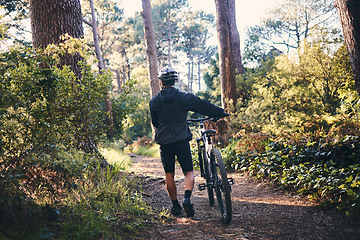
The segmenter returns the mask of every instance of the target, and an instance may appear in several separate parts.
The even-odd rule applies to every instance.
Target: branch
[[[93,26],[91,22],[84,18],[83,17],[82,21],[92,27]]]

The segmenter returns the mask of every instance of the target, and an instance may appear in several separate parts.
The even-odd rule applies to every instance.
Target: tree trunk
[[[30,12],[33,47],[36,48],[44,48],[50,44],[57,44],[61,42],[61,36],[67,34],[72,37],[77,38],[82,38],[84,33],[83,32],[82,17],[80,0],[30,0]],[[74,55],[67,55],[62,58],[62,65],[69,65],[79,78],[81,75],[81,70],[77,63],[83,59],[78,54]]]
[[[62,42],[61,36],[68,35],[74,38],[83,38],[83,32],[82,17],[80,0],[30,0],[30,14],[32,34],[33,44],[33,48],[44,48],[51,44],[58,44]],[[87,152],[92,152],[99,153],[96,144],[93,140],[92,134],[87,131],[88,125],[90,124],[86,116],[81,115],[76,115],[73,119],[75,125],[76,123],[80,133],[76,137],[78,142],[74,143],[76,147],[80,148]],[[81,84],[81,69],[77,62],[83,60],[80,54],[65,54],[61,59],[61,65],[69,65],[80,81],[73,84]],[[102,164],[106,163],[105,159]]]
[[[91,14],[92,18],[91,25],[93,34],[94,44],[96,56],[98,60],[98,64],[100,75],[104,69],[105,71],[105,67],[101,52],[101,51],[98,34],[98,29],[96,20],[96,16],[94,7],[93,0],[89,0],[90,4]]]
[[[114,69],[116,70],[112,70],[115,72],[118,86],[118,93],[122,93],[123,91],[122,87],[123,83],[121,79],[122,79],[120,75],[120,71],[118,69]]]
[[[171,66],[171,23],[169,19],[168,19],[167,23],[168,21],[167,37],[169,38],[167,39],[168,43],[168,66],[172,67]]]
[[[343,34],[349,55],[351,65],[355,81],[355,86],[356,90],[360,95],[360,4],[359,0],[336,0],[336,7],[337,5],[339,15],[343,30]]]
[[[91,25],[93,34],[95,51],[97,59],[98,59],[99,74],[102,74],[105,69],[105,66],[101,52],[101,50],[98,35],[97,25],[95,11],[94,7],[93,0],[90,0],[90,4],[92,19]],[[112,107],[110,99],[110,94],[107,94],[106,98],[105,99],[105,109],[107,113],[106,121],[105,122],[109,129],[107,135],[110,140],[114,137],[113,118]]]
[[[201,58],[199,55],[198,62],[198,73],[199,87],[199,91],[201,91]]]
[[[143,18],[144,22],[144,26],[145,34],[147,49],[147,55],[149,63],[150,85],[151,97],[155,96],[160,90],[160,86],[158,78],[158,68],[156,52],[155,39],[152,16],[151,11],[151,7],[150,0],[142,0],[142,3],[143,11],[141,14]]]
[[[190,92],[191,78],[191,62],[189,58],[188,65],[188,79],[187,92]]]
[[[82,16],[81,11],[80,0],[30,0],[30,10],[32,34],[33,46],[36,48],[44,48],[51,43],[56,44],[60,42],[60,37],[66,33],[75,38],[82,38],[83,36]]]
[[[228,7],[229,5],[229,15],[230,35],[230,44],[231,50],[234,56],[235,70],[236,68],[237,73],[242,74],[244,73],[241,56],[240,47],[240,37],[239,33],[237,29],[236,21],[235,0],[229,0]]]
[[[234,0],[215,0],[216,8],[217,28],[219,43],[219,62],[221,89],[222,106],[226,111],[230,110],[229,102],[232,101],[232,104],[236,105],[237,98],[236,91],[235,64],[234,59],[234,54],[231,47],[231,39],[232,30],[230,24],[230,18],[229,14],[231,5],[230,2],[234,2]]]

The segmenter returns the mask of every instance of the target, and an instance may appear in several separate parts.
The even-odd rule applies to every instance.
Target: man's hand
[[[221,115],[222,118],[230,116],[230,114],[226,113],[225,111],[222,117]]]

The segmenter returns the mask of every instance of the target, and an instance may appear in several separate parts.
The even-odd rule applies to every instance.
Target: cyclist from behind
[[[161,160],[165,171],[166,188],[173,205],[170,212],[175,216],[181,215],[182,209],[177,198],[177,188],[174,180],[175,172],[175,155],[180,165],[185,176],[184,185],[185,191],[184,196],[183,207],[188,217],[194,216],[194,209],[190,199],[193,189],[195,180],[194,176],[192,159],[189,142],[193,138],[186,120],[188,111],[191,111],[212,117],[219,118],[228,116],[224,109],[220,108],[205,100],[203,100],[193,94],[180,91],[174,87],[175,83],[178,79],[178,75],[176,71],[170,67],[166,67],[160,70],[159,79],[161,80],[162,90],[149,101],[152,123],[155,129],[155,142],[160,145]]]

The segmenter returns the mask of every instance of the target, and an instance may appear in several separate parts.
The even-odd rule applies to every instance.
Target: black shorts
[[[160,149],[161,159],[164,169],[166,173],[171,173],[175,171],[175,156],[177,156],[177,159],[184,173],[185,172],[193,171],[193,166],[191,153],[190,149],[190,145],[188,140],[184,140],[182,141],[181,141],[165,145],[160,145]]]

